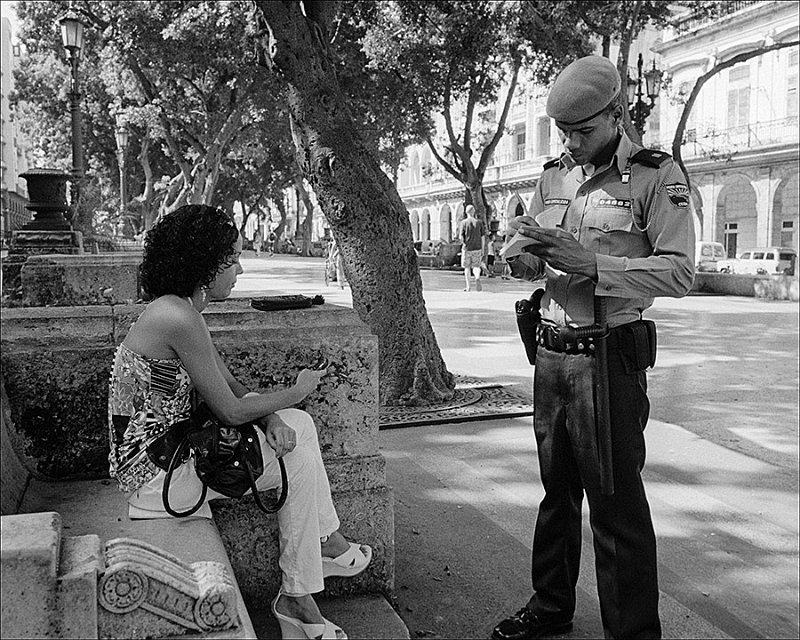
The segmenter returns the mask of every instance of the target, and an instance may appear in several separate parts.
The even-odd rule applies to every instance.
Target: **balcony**
[[[718,10],[719,14],[714,17],[710,17],[694,12],[689,13],[686,17],[679,20],[676,26],[679,32],[685,32],[694,30],[707,24],[724,18],[729,15],[754,5],[765,4],[763,0],[731,0],[719,4]]]
[[[544,163],[560,154],[560,145],[557,141],[550,144],[549,155],[537,155],[532,147],[520,145],[504,151],[495,153],[484,177],[484,186],[501,185],[512,182],[537,178],[541,172]],[[398,186],[399,195],[405,200],[423,197],[431,197],[463,189],[463,186],[440,166],[434,164],[424,171],[421,181],[415,184],[407,184]]]
[[[797,116],[746,125],[719,130],[712,128],[702,131],[687,128],[682,145],[682,155],[684,159],[703,158],[713,160],[726,160],[739,153],[760,150],[771,147],[796,146],[800,137]],[[672,139],[662,139],[659,147],[667,152],[671,151]]]

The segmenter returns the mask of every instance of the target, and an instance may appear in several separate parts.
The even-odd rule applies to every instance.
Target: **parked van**
[[[721,271],[743,274],[794,275],[796,267],[797,254],[794,249],[782,247],[761,247],[759,248],[749,249],[741,253],[737,260],[727,260],[719,263]]]
[[[697,241],[696,246],[695,258],[696,266],[696,270],[702,272],[719,271],[718,262],[726,258],[724,247],[721,243],[708,241]]]

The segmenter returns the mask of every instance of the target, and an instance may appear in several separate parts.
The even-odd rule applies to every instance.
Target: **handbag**
[[[284,461],[278,457],[281,479],[281,489],[278,499],[273,505],[267,506],[263,503],[256,486],[256,480],[263,474],[263,460],[255,424],[251,423],[235,426],[221,424],[204,402],[193,412],[190,419],[177,424],[148,448],[148,454],[155,464],[166,471],[162,492],[162,502],[167,513],[174,517],[187,517],[196,512],[205,500],[208,488],[228,497],[241,498],[249,489],[259,509],[269,514],[277,512],[284,505],[288,491],[288,484]],[[194,506],[183,512],[174,510],[169,503],[169,490],[174,470],[186,461],[190,454],[194,456],[196,472],[203,485],[200,497]],[[163,464],[168,457],[169,463]]]

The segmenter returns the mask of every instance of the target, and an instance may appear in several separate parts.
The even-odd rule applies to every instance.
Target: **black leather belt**
[[[547,350],[558,353],[564,353],[572,355],[593,355],[595,351],[595,338],[579,338],[572,342],[566,342],[558,326],[546,324],[539,324],[536,328],[536,338],[539,345]]]

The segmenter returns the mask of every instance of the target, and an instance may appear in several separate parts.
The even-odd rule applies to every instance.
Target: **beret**
[[[617,96],[621,87],[621,79],[615,65],[607,58],[596,55],[591,55],[576,60],[567,66],[557,77],[548,96],[546,107],[546,114],[557,121],[570,125],[580,124],[600,114]]]

